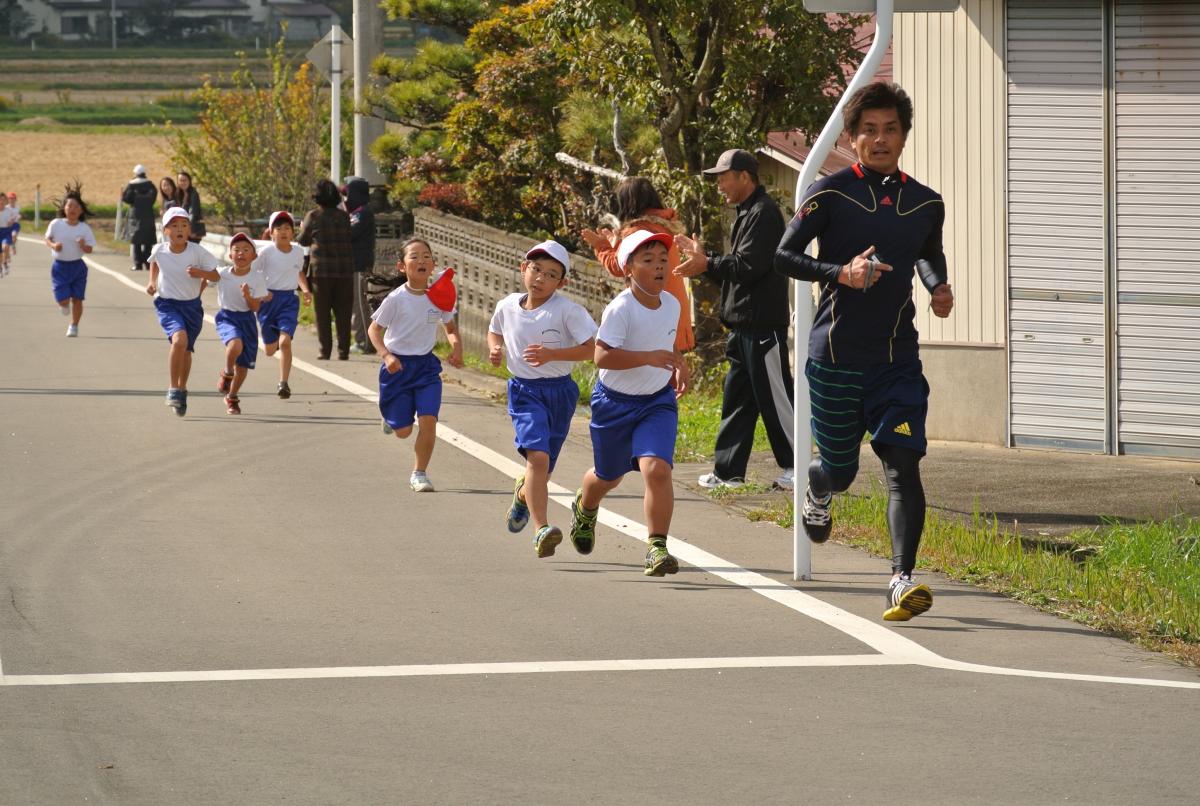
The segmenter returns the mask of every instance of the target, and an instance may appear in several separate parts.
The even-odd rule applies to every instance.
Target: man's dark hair
[[[904,90],[897,83],[880,81],[869,84],[856,92],[849,100],[843,111],[844,128],[852,137],[856,134],[864,111],[872,109],[895,109],[899,118],[904,135],[907,136],[912,127],[913,109],[912,101]]]
[[[618,219],[623,224],[640,217],[649,209],[662,209],[664,206],[660,196],[648,178],[642,177],[630,177],[623,180],[615,190],[615,196],[616,206],[614,212]]]
[[[337,207],[341,202],[341,195],[336,185],[330,180],[326,178],[317,181],[314,192],[312,197],[315,202],[322,207],[329,208]]]

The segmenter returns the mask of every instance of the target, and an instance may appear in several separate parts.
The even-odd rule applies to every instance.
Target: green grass
[[[1070,535],[1064,542],[1051,544],[1028,538],[983,517],[962,520],[929,511],[919,555],[919,566],[1014,598],[1043,610],[1096,628],[1200,665],[1200,518],[1181,517],[1165,521],[1134,524],[1111,523]],[[878,488],[867,496],[843,495],[834,497],[834,540],[886,558],[892,553],[885,523],[887,495]],[[770,520],[791,529],[793,512],[790,498],[748,514],[751,520]]]
[[[198,108],[187,104],[132,104],[22,104],[0,109],[0,125],[17,123],[27,118],[46,118],[64,125],[119,125],[123,126],[161,123],[167,120],[177,123],[194,123],[198,118]]]

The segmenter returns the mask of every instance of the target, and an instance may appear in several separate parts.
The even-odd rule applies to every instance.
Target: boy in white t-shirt
[[[170,383],[165,404],[174,408],[178,416],[185,416],[187,408],[187,381],[190,374],[194,345],[203,325],[203,308],[200,297],[205,281],[190,274],[188,269],[195,268],[209,270],[217,267],[218,261],[212,254],[197,244],[190,242],[190,215],[183,207],[173,206],[164,211],[162,218],[164,241],[156,246],[150,257],[150,279],[146,287],[147,293],[152,296],[160,324],[170,343],[169,360]]]
[[[585,473],[572,505],[571,540],[583,554],[594,546],[597,512],[604,496],[619,485],[623,475],[631,470],[642,472],[645,487],[644,508],[649,533],[644,575],[661,576],[678,572],[678,561],[668,553],[666,543],[673,508],[672,465],[678,423],[677,398],[686,392],[690,373],[681,353],[674,346],[680,304],[670,293],[664,294],[672,235],[639,229],[623,238],[618,250],[618,262],[631,284],[606,307],[596,339],[595,362],[600,374],[591,396],[591,433],[595,466]]]
[[[16,233],[19,229],[19,211],[16,206],[14,198],[10,204],[7,200],[8,197],[0,192],[0,276],[8,275],[10,268],[10,258],[15,251]]]
[[[54,254],[51,270],[52,286],[55,300],[64,316],[71,315],[71,321],[66,330],[66,337],[78,337],[78,326],[82,315],[88,274],[88,269],[82,255],[92,253],[97,242],[89,225],[85,223],[86,207],[78,193],[68,193],[64,198],[57,217],[48,225],[44,241]]]
[[[193,267],[188,269],[189,276],[217,284],[220,309],[215,317],[217,332],[226,348],[224,369],[219,375],[217,389],[223,394],[228,415],[241,415],[239,393],[249,370],[255,367],[259,337],[256,313],[272,296],[262,272],[256,266],[256,255],[254,243],[246,233],[236,233],[231,240],[229,250],[233,265],[210,270]]]
[[[264,275],[271,298],[258,308],[258,317],[265,354],[270,357],[279,352],[280,379],[277,388],[278,398],[287,399],[291,396],[289,380],[292,363],[292,341],[296,333],[300,304],[295,290],[300,289],[306,304],[311,305],[312,296],[307,279],[303,273],[304,249],[293,243],[294,231],[294,219],[287,211],[275,211],[269,217],[268,230],[271,241],[260,249],[255,265]]]
[[[433,353],[438,325],[443,327],[452,349],[449,361],[455,367],[462,367],[462,344],[454,319],[455,295],[451,281],[453,270],[448,270],[430,283],[434,262],[431,248],[424,240],[413,238],[403,244],[400,268],[406,275],[407,281],[388,295],[373,315],[367,334],[383,360],[379,372],[379,405],[386,427],[402,440],[412,433],[415,416],[420,427],[414,445],[414,466],[409,485],[415,492],[433,492],[434,488],[426,473],[436,439],[436,426],[442,396],[441,363]]]
[[[535,528],[533,543],[537,557],[551,557],[563,537],[561,530],[547,523],[548,483],[573,418],[580,392],[570,373],[574,362],[593,358],[596,326],[584,307],[555,292],[567,284],[570,257],[564,247],[553,241],[544,241],[528,251],[521,265],[525,293],[512,293],[498,302],[487,334],[491,364],[498,366],[504,357],[511,376],[507,386],[508,411],[514,427],[516,448],[526,461],[526,474],[517,478],[506,522],[510,532],[519,532],[532,516]]]

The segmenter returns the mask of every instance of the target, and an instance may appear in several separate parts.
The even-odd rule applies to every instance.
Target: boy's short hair
[[[843,111],[844,130],[853,137],[856,133],[864,111],[871,109],[895,109],[900,120],[903,133],[906,137],[912,127],[913,111],[913,104],[907,93],[897,83],[880,81],[868,84],[852,95]]]
[[[661,243],[669,250],[674,238],[668,233],[655,233],[648,230],[641,229],[633,232],[623,238],[618,248],[617,254],[619,267],[624,270],[630,257],[636,252],[650,243]]]
[[[532,260],[538,257],[546,257],[560,264],[563,269],[563,277],[567,276],[570,271],[569,255],[565,247],[553,240],[548,240],[537,244],[527,251],[525,255],[525,260]]]

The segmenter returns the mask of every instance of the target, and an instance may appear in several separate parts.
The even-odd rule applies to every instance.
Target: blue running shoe
[[[530,514],[527,504],[521,500],[520,494],[525,480],[523,475],[516,479],[511,505],[507,513],[507,528],[512,533],[519,533],[528,523]]]

